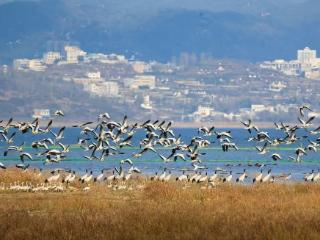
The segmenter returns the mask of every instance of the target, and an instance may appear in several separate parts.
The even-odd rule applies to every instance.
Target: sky
[[[66,41],[79,44],[88,51],[103,52],[138,53],[142,57],[148,59],[159,59],[165,61],[186,51],[199,53],[204,52],[209,52],[219,57],[227,57],[258,61],[263,59],[282,58],[288,59],[294,57],[296,49],[308,46],[319,49],[320,45],[317,40],[320,35],[319,23],[320,9],[319,0],[163,0],[159,1],[143,0],[33,0],[42,4],[3,4],[7,2],[19,2],[14,0],[0,0],[0,29],[3,29],[0,36],[0,60],[7,62],[19,56],[24,57],[35,57],[42,53],[52,41],[62,43]],[[33,2],[26,0],[22,2]]]

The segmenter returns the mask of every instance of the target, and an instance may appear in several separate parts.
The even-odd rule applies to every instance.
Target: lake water
[[[212,141],[216,141],[210,147],[201,149],[201,152],[207,153],[201,157],[202,163],[209,169],[201,171],[211,173],[217,168],[221,168],[227,171],[232,170],[235,175],[242,173],[243,169],[247,170],[250,178],[261,169],[254,166],[247,166],[258,162],[266,164],[262,169],[266,173],[268,169],[272,169],[272,174],[277,175],[283,173],[292,173],[292,181],[302,181],[304,175],[314,169],[316,172],[320,168],[319,153],[309,152],[307,156],[303,156],[301,163],[296,163],[289,160],[289,156],[295,156],[294,150],[298,146],[305,146],[309,143],[305,139],[298,143],[293,145],[281,145],[278,147],[273,147],[264,155],[260,155],[255,148],[256,143],[246,141],[250,135],[247,130],[241,129],[231,129],[233,140],[239,148],[239,151],[231,150],[227,152],[222,151],[219,143],[214,136],[208,137]],[[119,160],[130,158],[134,161],[134,165],[140,169],[144,174],[152,174],[162,171],[164,167],[171,168],[173,173],[177,175],[181,174],[181,169],[186,168],[192,168],[191,163],[180,160],[176,162],[163,163],[161,159],[156,153],[148,152],[138,159],[132,158],[132,154],[139,152],[139,141],[145,137],[145,133],[139,130],[133,138],[132,142],[135,147],[120,150],[126,154],[109,157],[104,162],[87,160],[83,156],[90,154],[82,149],[77,145],[73,145],[71,150],[67,155],[66,159],[59,163],[55,163],[48,165],[43,165],[44,158],[36,157],[31,161],[25,161],[31,165],[29,166],[45,169],[63,168],[75,170],[80,173],[84,172],[86,169],[94,171],[95,174],[99,174],[101,169],[119,167]],[[31,135],[30,133],[23,135],[19,133],[15,138],[15,144],[18,145],[25,141],[26,145],[24,151],[34,154],[38,152],[30,147],[32,141],[39,140],[52,135]],[[13,166],[18,163],[20,163],[19,156],[11,151],[7,157],[3,157],[3,153],[7,146],[5,142],[1,140],[0,145],[0,161],[7,166]],[[72,128],[67,128],[64,133],[64,137],[61,142],[64,144],[76,144],[80,135],[80,129]],[[197,129],[173,129],[176,135],[181,134],[183,142],[189,144],[191,138],[198,135]],[[283,133],[274,129],[265,129],[262,131],[267,131],[272,138],[279,137],[283,137]],[[276,162],[272,161],[271,156],[274,153],[279,153],[283,159]],[[163,148],[157,148],[157,151],[165,156],[169,155],[170,150]],[[303,136],[305,130],[298,130],[298,135]],[[56,133],[59,129],[53,129]],[[220,132],[225,129],[219,129]]]

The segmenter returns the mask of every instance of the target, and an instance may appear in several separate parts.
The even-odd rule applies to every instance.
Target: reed
[[[1,239],[144,239],[320,239],[320,185],[314,184],[264,184],[252,186],[222,185],[212,189],[202,189],[197,184],[185,189],[181,184],[175,183],[147,182],[143,190],[119,190],[115,191],[103,184],[91,185],[91,192],[37,193],[13,193],[6,191],[0,193],[0,225]]]

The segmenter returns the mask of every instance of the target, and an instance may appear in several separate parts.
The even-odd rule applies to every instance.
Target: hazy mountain
[[[235,0],[221,1],[203,0],[199,1],[185,0],[166,0],[155,2],[144,0],[127,1],[111,0],[40,0],[36,1],[0,1],[0,62],[7,62],[17,57],[29,57],[38,56],[47,49],[58,49],[66,43],[76,43],[89,52],[115,52],[130,55],[134,54],[143,59],[157,59],[165,61],[182,52],[209,52],[218,57],[238,58],[254,61],[283,57],[288,58],[294,57],[296,49],[306,46],[320,49],[320,31],[319,24],[320,2],[316,0],[284,0],[280,1],[272,0]]]

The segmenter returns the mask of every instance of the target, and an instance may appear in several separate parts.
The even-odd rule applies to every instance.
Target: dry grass
[[[7,184],[17,182],[17,181],[22,182],[31,182],[35,184],[43,182],[44,179],[43,178],[39,176],[37,172],[31,170],[25,171],[15,168],[8,168],[10,169],[2,170],[0,172],[0,182],[3,183]]]
[[[146,188],[141,191],[113,191],[102,185],[94,187],[91,192],[59,193],[18,193],[4,192],[0,193],[0,225],[1,239],[145,239],[306,239],[320,239],[320,185],[310,184],[281,185],[273,184],[250,186],[222,186],[209,190],[201,190],[197,185],[184,190],[178,184],[153,182],[146,184]]]

